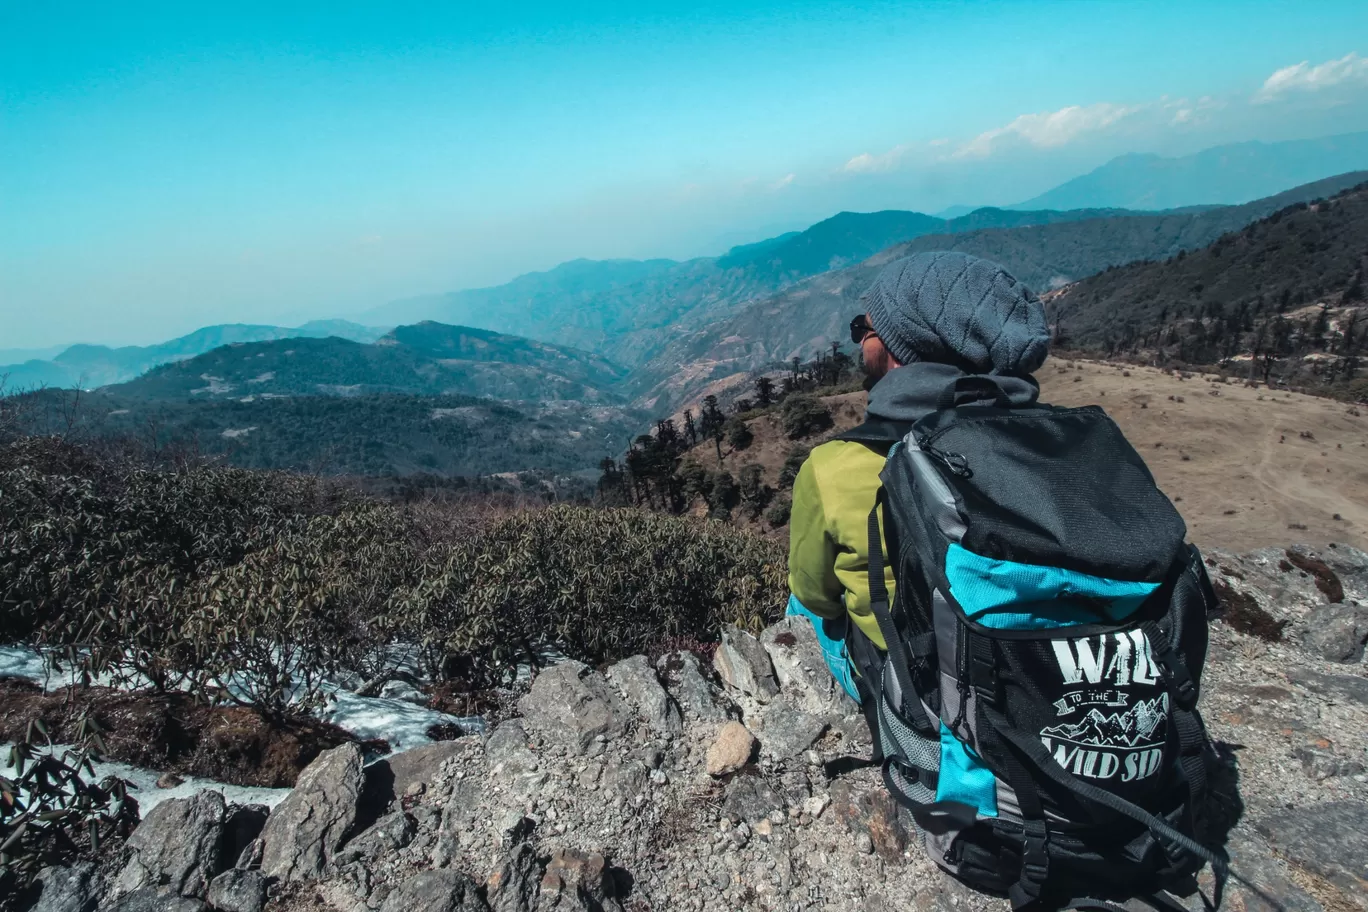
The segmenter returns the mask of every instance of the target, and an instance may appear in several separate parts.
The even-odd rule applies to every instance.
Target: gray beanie
[[[1043,306],[1037,297],[1003,268],[991,262],[958,252],[940,251],[910,255],[886,265],[863,296],[874,330],[892,355],[902,364],[925,361],[955,364],[975,373],[1005,373],[1028,374],[1040,367],[1048,353],[1050,335]]]

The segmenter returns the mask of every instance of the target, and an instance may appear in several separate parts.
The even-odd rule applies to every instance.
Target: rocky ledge
[[[727,629],[710,664],[687,652],[627,659],[600,671],[569,661],[544,670],[519,702],[520,716],[495,725],[486,736],[437,743],[364,766],[359,749],[347,744],[319,756],[276,810],[228,806],[216,791],[162,803],[151,811],[122,850],[96,862],[44,871],[36,908],[45,912],[335,910],[339,912],[619,910],[1006,910],[1007,902],[973,893],[943,874],[924,856],[911,820],[886,794],[872,769],[838,773],[840,757],[868,757],[869,738],[857,709],[831,681],[807,623],[785,620],[756,636]],[[1229,615],[1213,629],[1203,707],[1213,733],[1238,759],[1244,813],[1230,844],[1237,881],[1228,892],[1228,909],[1331,912],[1368,907],[1368,685],[1362,653],[1368,632],[1368,554],[1340,548],[1210,555],[1210,568]]]

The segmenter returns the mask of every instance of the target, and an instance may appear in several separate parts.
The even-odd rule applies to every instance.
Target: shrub
[[[746,421],[739,417],[732,417],[726,422],[725,431],[728,442],[733,449],[739,451],[747,449],[753,441],[754,436]]]
[[[788,523],[791,513],[791,499],[784,497],[775,500],[765,512],[765,518],[772,528],[778,528]]]
[[[740,482],[739,486],[741,501],[747,507],[747,512],[751,519],[758,518],[768,504],[774,492],[763,480],[763,468],[756,464],[751,464],[742,467],[740,471]]]
[[[792,487],[799,471],[806,460],[810,451],[805,448],[796,448],[789,451],[778,477],[778,482],[781,488],[788,489]]]
[[[830,428],[833,422],[829,409],[818,397],[810,394],[795,394],[786,397],[782,405],[780,415],[782,428],[790,439],[800,439]]]

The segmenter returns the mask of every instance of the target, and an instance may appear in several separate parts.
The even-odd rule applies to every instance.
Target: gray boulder
[[[486,885],[489,904],[493,912],[534,912],[536,905],[545,864],[528,843],[521,843],[505,856],[498,871],[488,879]]]
[[[1362,659],[1368,639],[1368,609],[1360,606],[1343,604],[1333,604],[1315,609],[1306,617],[1302,645],[1315,654],[1331,662],[1344,663],[1357,663]]]
[[[779,688],[769,656],[765,649],[755,637],[735,626],[726,626],[721,633],[721,640],[714,654],[713,662],[715,670],[725,684],[750,696],[763,704],[778,694]]]
[[[82,862],[69,867],[49,867],[42,870],[37,877],[41,891],[37,902],[30,912],[93,912],[97,904],[94,881],[95,865],[89,862]]]
[[[645,656],[637,655],[618,662],[608,669],[607,678],[619,688],[629,704],[654,732],[678,732],[682,727],[682,719],[679,709],[668,694]]]
[[[222,858],[224,847],[224,826],[227,808],[221,792],[204,790],[189,798],[168,800],[154,807],[126,842],[131,856],[115,880],[112,893],[117,896],[145,888],[167,887],[177,895],[203,897],[211,879],[232,861]]]
[[[686,715],[703,722],[724,722],[729,718],[728,703],[713,684],[710,674],[705,670],[698,657],[693,652],[681,651],[664,655],[658,660],[657,669],[668,691]]]
[[[395,797],[402,797],[420,790],[424,791],[432,786],[443,763],[448,759],[461,753],[465,749],[461,740],[436,742],[411,749],[381,759],[372,764],[369,775],[376,775],[373,771],[382,766],[388,769],[392,777],[392,792]]]
[[[397,889],[389,893],[380,907],[380,912],[487,912],[489,907],[480,897],[475,884],[465,875],[453,870],[424,871],[408,879]]]
[[[832,714],[844,716],[857,712],[858,706],[835,680],[827,666],[812,624],[804,618],[786,617],[762,632],[759,640],[769,655],[778,683],[799,709],[817,716]]]
[[[787,760],[798,756],[820,738],[827,728],[827,722],[802,710],[789,701],[786,696],[776,700],[766,707],[760,719],[763,726],[759,731],[761,753],[776,760]]]
[[[347,843],[337,856],[337,864],[345,864],[360,860],[371,861],[404,848],[412,841],[416,832],[415,820],[402,810],[397,810],[382,817],[358,836]]]
[[[316,879],[334,858],[356,822],[359,802],[364,782],[361,751],[357,745],[348,743],[323,753],[303,771],[295,787],[270,816],[260,838],[260,867],[265,876],[287,881]]]
[[[565,661],[544,670],[537,676],[528,694],[521,698],[518,705],[527,726],[548,739],[583,752],[600,737],[612,740],[623,733],[627,711],[622,701],[601,675],[579,662]]]
[[[121,897],[109,908],[109,912],[204,912],[208,907],[197,898],[181,896],[169,887],[143,887]]]
[[[220,912],[261,912],[265,904],[267,891],[267,880],[259,871],[235,869],[231,869],[216,877],[210,884],[207,897],[211,906]]]
[[[1273,813],[1255,821],[1255,828],[1279,854],[1335,885],[1353,897],[1368,894],[1368,804],[1354,801],[1335,801]]]

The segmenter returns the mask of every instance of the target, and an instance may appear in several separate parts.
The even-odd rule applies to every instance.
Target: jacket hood
[[[940,396],[956,380],[968,377],[985,377],[999,386],[1014,407],[1030,405],[1038,401],[1039,385],[1029,374],[972,374],[952,365],[932,362],[915,362],[892,370],[873,386],[869,393],[866,418],[903,422],[913,422],[937,409]]]

